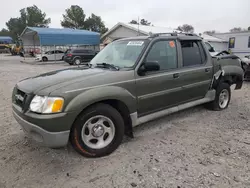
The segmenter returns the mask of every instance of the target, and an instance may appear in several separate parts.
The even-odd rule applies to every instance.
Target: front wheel
[[[45,62],[49,61],[48,60],[48,58],[46,57],[42,57],[42,61]]]
[[[109,105],[100,103],[92,106],[82,112],[76,120],[71,130],[70,140],[74,149],[82,155],[86,157],[100,157],[108,155],[114,151],[121,143],[123,138],[124,132],[124,123],[123,119],[120,114],[116,109]]]
[[[208,104],[208,107],[213,110],[218,111],[219,111],[223,110],[227,108],[230,102],[231,98],[231,92],[230,85],[227,83],[221,82],[223,83],[220,83],[218,87],[217,87],[215,100],[212,102]]]

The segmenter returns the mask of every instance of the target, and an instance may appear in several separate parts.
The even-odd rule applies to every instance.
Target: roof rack
[[[193,33],[189,33],[179,32],[180,33],[176,32],[170,32],[168,33],[151,33],[150,36],[151,37],[168,36],[182,36],[180,35],[189,36],[198,36],[198,35]]]

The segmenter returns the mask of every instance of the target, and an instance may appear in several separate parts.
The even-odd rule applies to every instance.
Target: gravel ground
[[[96,159],[87,159],[79,155],[69,146],[62,149],[55,150],[39,146],[31,140],[27,139],[12,115],[11,104],[11,96],[12,88],[18,80],[52,70],[69,67],[65,65],[31,65],[20,63],[20,57],[8,57],[0,55],[0,113],[1,117],[0,128],[0,188],[11,187],[23,188],[58,187],[68,188],[75,187],[92,188],[96,187],[103,188],[115,187],[120,188],[135,187],[160,188],[218,187],[216,188],[243,187],[250,187],[250,115],[250,83],[245,83],[241,91],[233,91],[231,103],[227,110],[219,112],[209,111],[201,106],[189,109],[146,124],[135,128],[135,139],[125,138],[123,143],[114,153],[107,157]]]

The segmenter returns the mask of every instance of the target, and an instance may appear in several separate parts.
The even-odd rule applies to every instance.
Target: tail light
[[[68,57],[72,57],[72,54],[67,54]]]

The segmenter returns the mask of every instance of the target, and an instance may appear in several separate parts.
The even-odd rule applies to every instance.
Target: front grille
[[[27,112],[25,111],[29,110],[29,106],[34,96],[34,94],[32,93],[26,93],[18,88],[19,87],[15,87],[12,94],[12,102],[21,108],[22,112]]]
[[[27,94],[19,89],[17,88],[15,88],[13,92],[13,102],[17,105],[21,107],[23,110],[23,106],[24,107],[27,96]]]

